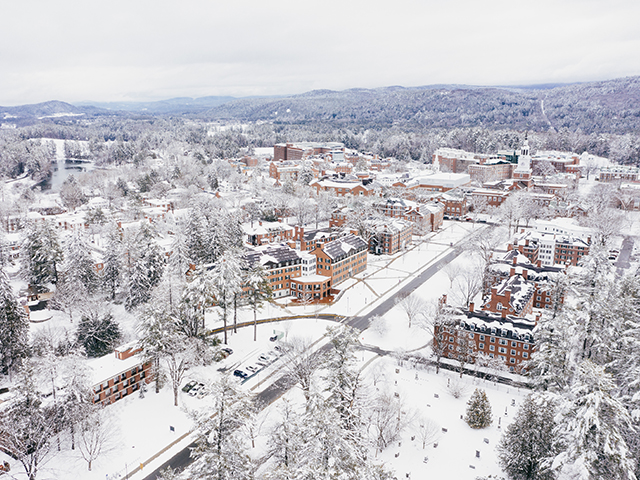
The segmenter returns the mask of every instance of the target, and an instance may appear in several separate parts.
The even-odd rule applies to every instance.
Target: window
[[[485,341],[485,336],[483,335],[479,335],[479,340],[481,341]]]
[[[502,355],[499,355],[499,359],[503,361],[506,361],[506,357]]]
[[[523,358],[528,358],[528,354],[527,352],[523,352],[522,354]]]
[[[516,355],[516,350],[512,349],[510,352],[511,355],[514,356]]]
[[[448,349],[451,350],[453,350],[453,345],[449,344],[451,345],[448,345]]]
[[[479,349],[481,350],[485,348],[485,347],[484,343],[480,343],[478,346]]]
[[[489,348],[490,351],[495,351],[495,347],[494,345],[490,345]]]
[[[507,345],[508,343],[506,339],[500,339],[499,343],[501,344],[499,345]]]
[[[529,349],[529,345],[528,344],[524,344],[523,346],[524,350],[528,350]]]
[[[491,337],[490,340],[491,343],[495,343],[495,338],[493,337]]]
[[[512,342],[511,345],[513,347],[517,347],[517,342]]]
[[[505,355],[507,351],[506,350],[504,347],[499,347],[499,353],[504,353]]]
[[[454,342],[454,337],[449,337],[449,342]]]
[[[515,359],[514,358],[510,358],[510,363],[515,364]]]

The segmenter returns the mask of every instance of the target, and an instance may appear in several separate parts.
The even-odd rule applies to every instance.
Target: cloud
[[[294,94],[317,88],[337,89],[397,85],[411,86],[438,83],[459,83],[493,85],[586,81],[640,74],[640,32],[634,23],[640,15],[640,3],[634,1],[542,0],[537,2],[490,0],[482,2],[466,0],[437,1],[430,0],[366,1],[269,1],[239,0],[232,2],[189,0],[180,2],[157,0],[82,2],[59,0],[55,2],[2,2],[0,15],[11,20],[3,25],[4,42],[0,47],[0,106],[57,99],[66,101],[151,100],[174,96]]]

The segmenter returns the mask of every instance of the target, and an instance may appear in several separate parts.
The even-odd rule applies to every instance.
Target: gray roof
[[[323,251],[333,260],[340,260],[352,255],[356,252],[366,250],[368,246],[366,242],[360,237],[352,234],[348,234],[340,238],[325,244]]]

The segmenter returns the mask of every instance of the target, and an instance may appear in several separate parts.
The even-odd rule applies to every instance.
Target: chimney
[[[471,302],[469,305],[469,312],[473,313],[474,311],[474,302]]]
[[[440,304],[442,305],[446,305],[447,303],[447,295],[445,294],[443,294],[440,300]]]
[[[259,223],[259,226],[262,226],[262,221],[257,222]]]
[[[528,273],[527,269],[522,268],[524,269],[522,271],[522,276],[524,280],[528,280]]]
[[[507,316],[508,311],[507,308],[503,308],[501,311],[501,316],[504,320]]]
[[[513,265],[515,266],[517,263],[517,255],[518,254],[514,255],[513,260]]]
[[[516,268],[512,267],[510,269],[510,277],[512,277],[516,274],[515,269]]]
[[[537,267],[540,268],[541,268],[541,260],[537,260]]]

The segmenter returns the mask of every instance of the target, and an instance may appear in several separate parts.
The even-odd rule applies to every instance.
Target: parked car
[[[272,342],[274,342],[278,340],[278,335],[274,335],[270,337],[269,336],[269,340]]]
[[[247,370],[253,373],[257,372],[259,369],[259,368],[253,365],[250,365],[245,367],[246,369]]]
[[[183,392],[188,392],[192,389],[197,385],[197,382],[195,381],[191,381],[186,384],[185,385],[182,389]]]
[[[208,395],[210,392],[208,388],[204,387],[202,388],[200,388],[196,396],[199,399],[201,399]]]
[[[247,373],[244,372],[244,371],[237,369],[233,372],[234,376],[236,376],[243,379],[248,377]]]
[[[199,393],[200,389],[202,389],[206,386],[202,383],[199,383],[195,386],[188,392],[190,396],[195,396]]]
[[[269,354],[262,354],[257,358],[261,361],[266,362],[271,362],[272,359],[267,355]]]
[[[225,347],[221,349],[221,350],[225,352],[229,355],[233,354],[233,350],[231,348]]]

